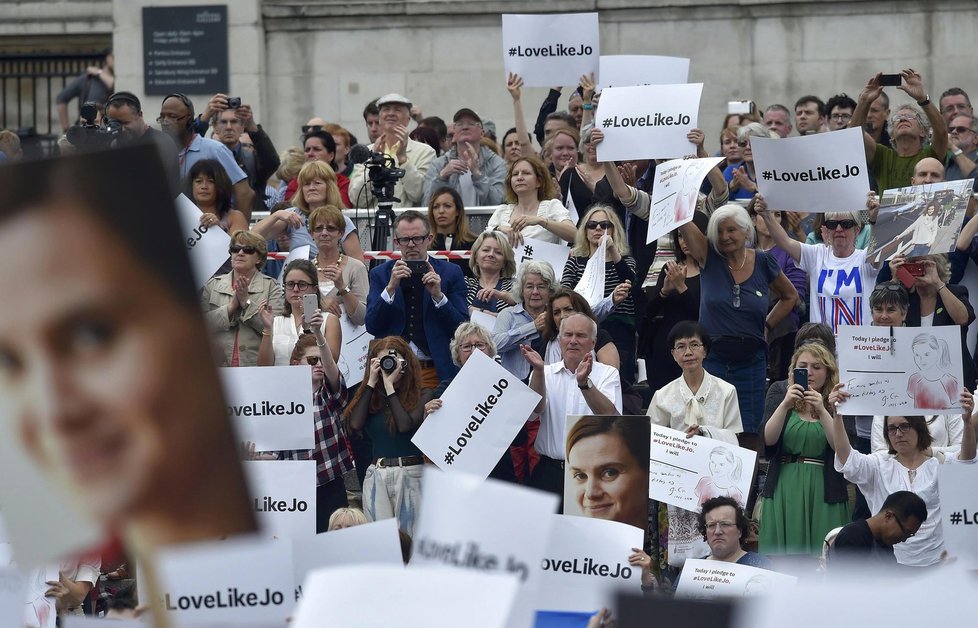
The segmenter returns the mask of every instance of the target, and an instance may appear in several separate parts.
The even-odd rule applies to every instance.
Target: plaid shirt
[[[343,430],[340,417],[348,398],[347,390],[342,375],[340,375],[339,392],[333,393],[326,382],[314,393],[315,450],[296,450],[283,452],[283,458],[290,460],[304,460],[315,459],[317,468],[317,485],[323,485],[344,475],[354,469],[351,445]]]

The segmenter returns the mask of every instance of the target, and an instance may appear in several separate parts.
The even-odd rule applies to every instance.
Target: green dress
[[[831,503],[824,502],[824,473],[822,465],[795,462],[782,465],[773,498],[763,498],[759,538],[759,551],[764,554],[820,554],[826,534],[834,528],[846,525],[850,521],[849,502]],[[828,446],[821,423],[802,420],[796,411],[792,409],[783,433],[782,454],[821,459]]]

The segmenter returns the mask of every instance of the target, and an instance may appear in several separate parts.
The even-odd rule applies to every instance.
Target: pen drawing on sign
[[[713,497],[725,496],[733,498],[739,502],[743,502],[743,495],[736,485],[741,481],[743,467],[742,460],[735,456],[732,450],[723,446],[716,446],[711,450],[709,463],[710,475],[701,477],[697,483],[694,491],[700,506]]]
[[[954,249],[956,238],[961,229],[972,192],[972,180],[969,179],[886,190],[880,199],[881,205],[876,223],[872,228],[871,239],[868,249],[870,262],[876,263],[901,255],[908,257],[918,257],[930,254],[946,253]]]
[[[951,372],[952,365],[948,343],[928,333],[921,333],[914,338],[912,347],[915,362],[919,371],[911,375],[908,381],[907,392],[914,401],[915,407],[921,409],[945,409],[953,407],[961,394],[961,383]]]

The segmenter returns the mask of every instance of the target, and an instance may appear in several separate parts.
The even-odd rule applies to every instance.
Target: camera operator
[[[129,92],[122,91],[111,94],[106,101],[104,118],[109,125],[114,120],[122,126],[113,146],[128,146],[147,143],[155,144],[160,151],[162,160],[172,189],[177,190],[179,181],[177,147],[172,138],[166,134],[151,127],[145,123],[140,101],[135,95]]]
[[[392,92],[376,100],[380,116],[381,134],[369,148],[376,152],[389,154],[395,157],[397,167],[405,170],[405,175],[394,187],[394,196],[401,200],[394,207],[416,207],[422,205],[424,181],[428,168],[436,156],[434,149],[426,144],[409,139],[407,128],[411,118],[412,101],[401,95]],[[366,166],[359,164],[354,167],[350,183],[350,199],[353,207],[373,207],[377,202],[372,192]]]
[[[251,106],[241,101],[240,97],[230,97],[224,94],[218,93],[211,98],[203,112],[197,118],[195,124],[197,133],[202,136],[206,136],[208,123],[212,126],[216,134],[216,139],[231,151],[238,165],[247,174],[249,185],[256,196],[254,207],[258,210],[264,209],[266,198],[265,189],[268,178],[276,171],[280,164],[280,159],[270,138],[255,120]],[[241,143],[240,138],[246,132],[254,145],[252,151]]]
[[[466,288],[461,270],[451,262],[428,257],[427,250],[431,235],[427,217],[416,210],[407,210],[397,217],[393,224],[394,241],[401,253],[401,260],[389,261],[372,269],[369,275],[369,290],[365,323],[367,331],[376,337],[399,336],[405,340],[420,361],[423,387],[435,388],[440,380],[452,378],[458,371],[452,360],[449,344],[457,327],[467,319]]]

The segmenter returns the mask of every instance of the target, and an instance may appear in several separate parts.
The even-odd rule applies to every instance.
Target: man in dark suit
[[[400,260],[389,261],[371,270],[365,326],[368,332],[378,338],[394,335],[400,336],[408,342],[421,362],[423,373],[423,387],[435,388],[440,380],[452,378],[458,370],[452,362],[449,344],[458,325],[467,320],[466,291],[463,275],[459,267],[449,262],[427,257],[427,249],[431,239],[430,228],[426,215],[414,210],[407,210],[397,217],[393,225],[394,241],[402,256]]]

